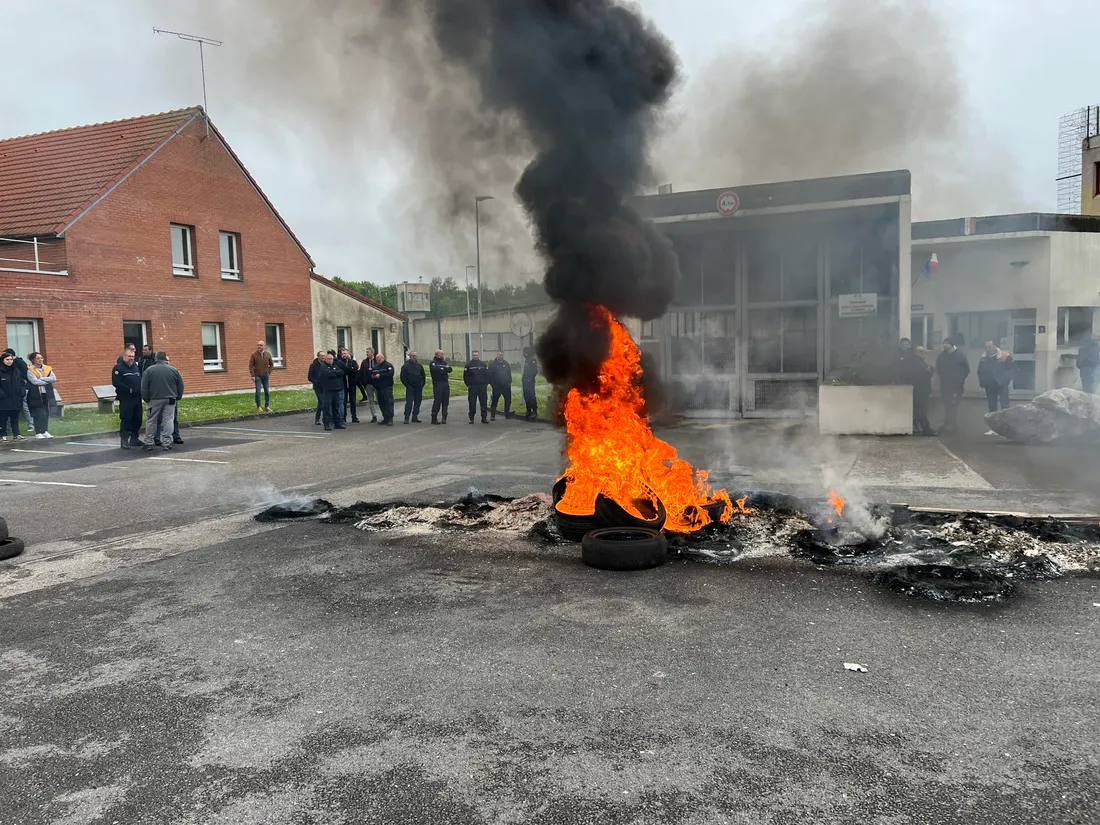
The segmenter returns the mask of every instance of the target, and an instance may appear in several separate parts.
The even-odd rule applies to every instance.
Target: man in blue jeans
[[[266,412],[271,412],[269,379],[274,366],[272,357],[266,349],[266,342],[262,340],[257,342],[257,350],[252,353],[249,363],[249,372],[254,381],[255,389],[255,403],[257,413]],[[263,404],[261,407],[261,388],[263,392]]]

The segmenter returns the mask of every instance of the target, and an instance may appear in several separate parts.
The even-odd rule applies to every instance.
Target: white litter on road
[[[846,670],[854,672],[863,673],[867,673],[868,669],[864,666],[860,664],[854,663],[850,663],[846,662],[843,665]]]

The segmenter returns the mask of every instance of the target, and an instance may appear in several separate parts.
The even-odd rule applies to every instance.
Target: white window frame
[[[919,346],[923,347],[930,352],[934,350],[934,342],[932,341],[934,316],[929,313],[916,313],[911,315],[911,321],[910,328],[914,322],[920,320],[924,328],[924,339],[919,341],[914,339],[911,342],[914,347]]]
[[[225,231],[219,231],[219,254],[221,261],[221,280],[241,281],[240,245],[240,233]],[[231,259],[228,266],[224,259],[222,242],[226,237],[229,241],[229,250]]]
[[[385,344],[385,330],[381,328],[372,328],[371,333],[371,347],[375,353],[384,352]]]
[[[1058,308],[1056,339],[1056,346],[1070,348],[1078,346],[1095,334],[1096,326],[1095,311],[1093,307],[1081,306],[1064,306]],[[1093,310],[1093,321],[1089,335],[1076,342],[1070,340],[1069,332],[1070,310]]]
[[[203,353],[203,370],[209,372],[225,371],[224,354],[224,348],[222,328],[221,322],[201,322],[201,328],[204,333],[206,327],[212,327],[215,331],[215,340],[217,348],[217,359],[207,359]],[[206,348],[205,340],[201,340],[202,349]]]
[[[127,320],[122,320],[123,328],[123,337],[125,340],[125,327],[127,324],[134,325],[140,325],[141,329],[141,340],[139,345],[139,349],[145,345],[150,343],[149,334],[149,321]]]
[[[182,224],[172,223],[170,225],[172,236],[171,250],[172,258],[172,269],[173,275],[183,277],[196,277],[196,272],[194,259],[193,232],[193,227]],[[177,263],[174,256],[175,247],[174,236],[178,229],[182,231],[183,239],[182,247],[186,260],[182,263]]]
[[[283,350],[284,339],[283,330],[283,324],[279,323],[265,323],[265,340],[275,368],[284,368],[285,364]],[[273,350],[267,334],[272,327],[275,331],[275,338],[276,348]]]
[[[33,340],[32,351],[41,351],[40,336],[40,320],[31,318],[7,318],[5,331],[6,337],[6,345],[16,349],[12,341],[12,336],[10,332],[10,328],[12,324],[30,324],[32,329],[32,336]],[[17,356],[25,359],[28,353],[21,353],[17,352]]]
[[[352,345],[352,327],[336,327],[336,348],[338,352],[342,348],[347,348],[349,352],[353,352]],[[343,343],[341,343],[341,330],[345,333]]]

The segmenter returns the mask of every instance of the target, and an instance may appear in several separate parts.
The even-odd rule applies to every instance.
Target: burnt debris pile
[[[1003,602],[1016,595],[1019,582],[1053,579],[1066,573],[1100,573],[1100,525],[1095,522],[967,513],[926,512],[895,505],[845,509],[842,516],[825,500],[805,500],[782,494],[749,491],[736,498],[737,511],[728,522],[714,523],[692,533],[666,532],[670,556],[708,563],[734,563],[746,560],[789,556],[816,564],[853,568],[871,574],[877,583],[903,594],[944,602],[977,603]],[[341,508],[321,499],[302,499],[269,508],[255,516],[259,521],[287,521],[311,518],[334,524],[350,525],[364,532],[402,535],[477,534],[486,531],[522,538],[540,546],[575,547],[574,538],[563,534],[555,517],[552,496],[541,493],[515,498],[485,494],[472,490],[458,500],[419,504],[410,502],[363,502]]]

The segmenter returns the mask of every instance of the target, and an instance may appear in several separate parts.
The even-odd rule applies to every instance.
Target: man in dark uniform
[[[532,346],[523,349],[524,363],[521,378],[524,403],[526,408],[525,419],[530,420],[537,417],[537,400],[535,390],[535,380],[538,373],[537,357]]]
[[[351,423],[360,423],[357,414],[357,393],[359,373],[359,364],[351,355],[350,351],[346,347],[339,350],[338,366],[345,372],[345,404],[343,412],[344,423],[347,423],[347,414],[350,410]]]
[[[315,360],[310,365],[307,375],[307,379],[310,383],[315,393],[316,398],[315,419],[315,425],[319,426],[322,422],[322,404],[323,392],[320,384],[321,368],[325,362],[325,351],[319,350],[316,354]]]
[[[449,376],[453,369],[445,360],[445,353],[441,350],[437,350],[429,366],[431,376],[433,384],[433,403],[431,413],[431,424],[447,423],[449,401]],[[438,419],[442,413],[442,420]]]
[[[340,406],[340,398],[344,391],[346,372],[335,364],[336,359],[330,351],[325,354],[318,366],[317,375],[321,393],[322,418],[325,430],[343,429],[347,427],[341,419]]]
[[[155,363],[155,352],[150,344],[144,344],[142,348],[142,354],[138,362],[139,371],[142,372],[147,368]]]
[[[943,350],[937,358],[935,370],[939,378],[940,394],[944,409],[944,432],[955,432],[958,428],[958,410],[964,391],[965,381],[970,372],[970,366],[965,355],[955,344],[953,339],[948,338],[943,341]]]
[[[468,388],[469,408],[469,422],[473,424],[478,402],[480,402],[482,423],[488,423],[487,412],[487,387],[490,382],[488,365],[480,359],[479,351],[473,351],[471,360],[467,362],[464,368],[463,380]]]
[[[413,351],[408,351],[408,359],[403,365],[400,372],[400,379],[406,390],[406,395],[404,413],[404,424],[410,423],[410,415],[412,423],[420,423],[419,414],[422,401],[423,388],[427,382],[423,365],[419,363],[417,353]]]
[[[142,423],[141,371],[136,361],[136,348],[130,344],[116,363],[112,373],[112,384],[119,402],[120,424],[120,448],[125,449],[144,446],[139,434]]]
[[[906,372],[906,382],[913,387],[913,417],[915,433],[924,436],[935,436],[936,434],[929,421],[928,416],[929,400],[931,393],[934,368],[924,361],[925,349],[919,346],[909,351],[902,363]]]
[[[490,382],[493,390],[491,403],[490,418],[495,421],[498,401],[502,396],[504,400],[504,414],[506,418],[511,418],[511,399],[512,369],[510,364],[505,360],[503,351],[498,351],[496,358],[489,366]]]
[[[394,411],[394,395],[393,391],[394,377],[394,366],[386,360],[383,353],[379,352],[375,357],[374,367],[371,371],[371,383],[376,389],[380,411],[382,418],[378,425],[392,426]]]

